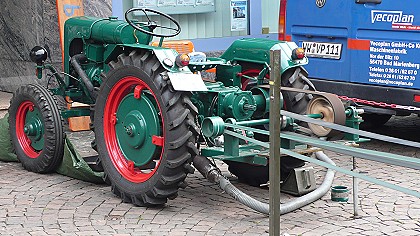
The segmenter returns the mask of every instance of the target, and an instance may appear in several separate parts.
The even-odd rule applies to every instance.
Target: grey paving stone
[[[56,174],[41,175],[25,171],[19,163],[0,163],[0,234],[23,235],[268,235],[268,218],[243,206],[221,191],[213,184],[206,182],[198,172],[187,177],[189,187],[180,190],[179,197],[162,207],[145,208],[124,203],[110,192],[110,186],[92,184]],[[352,219],[353,210],[352,199],[347,203],[332,202],[328,193],[322,199],[299,210],[282,216],[280,220],[282,234],[301,235],[420,235],[420,199],[378,186],[361,180],[359,187],[360,209],[361,219]],[[398,167],[394,167],[370,161],[361,160],[357,163],[361,170],[365,170],[376,177],[404,185],[420,191],[420,180],[418,172]],[[230,177],[235,185],[258,199],[268,200],[268,190],[263,188],[254,188],[238,183],[227,171],[227,166],[223,163],[218,163],[225,175]],[[377,149],[420,157],[420,152],[416,150],[404,150],[391,145],[373,142],[367,146],[372,149]],[[326,152],[340,166],[351,167],[351,157]],[[351,178],[337,173],[334,184],[352,187]],[[325,172],[323,168],[315,167],[319,182]],[[286,201],[292,197],[282,194],[282,200]],[[83,138],[82,132],[71,135]],[[418,121],[415,126],[420,126]]]

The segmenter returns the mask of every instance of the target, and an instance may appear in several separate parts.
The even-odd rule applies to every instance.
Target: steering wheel
[[[177,35],[181,32],[181,29],[179,24],[175,19],[168,15],[162,12],[156,10],[145,8],[132,8],[128,10],[127,10],[125,14],[125,18],[128,24],[134,28],[135,29],[141,32],[152,36],[161,37],[173,37]],[[131,20],[128,19],[128,14],[135,11],[139,11],[143,12],[148,21],[146,22],[141,22],[147,26],[152,32],[146,30],[142,28],[137,24]],[[150,12],[158,15],[165,18],[174,23],[176,27],[169,27],[160,25],[150,19],[148,13],[146,12]],[[152,31],[157,28],[160,28],[169,30],[170,31],[174,33],[165,34],[161,34],[155,33]]]

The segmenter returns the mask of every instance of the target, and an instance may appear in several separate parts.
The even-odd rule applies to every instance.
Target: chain
[[[346,96],[338,96],[339,98],[343,100],[352,101],[356,103],[379,107],[385,108],[400,109],[412,111],[420,111],[420,108],[418,107],[412,106],[408,106],[393,104],[391,104],[383,102],[379,102],[367,100],[356,98],[350,98]]]
[[[368,100],[357,98],[352,98],[345,96],[339,96],[337,95],[340,99],[348,101],[351,101],[355,103],[368,105],[376,107],[388,108],[395,109],[399,109],[411,111],[420,111],[420,107],[402,105],[385,103],[386,102],[380,102]],[[320,91],[315,91],[299,89],[287,87],[283,87],[280,89],[293,92],[307,93],[310,94],[318,94],[319,92]],[[265,87],[270,88],[266,86],[268,85],[260,85],[260,87]]]

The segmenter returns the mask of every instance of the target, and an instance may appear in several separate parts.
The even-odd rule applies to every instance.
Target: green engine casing
[[[91,62],[103,63],[110,55],[115,50],[115,46],[119,44],[138,44],[147,45],[151,42],[152,37],[143,33],[134,30],[129,24],[114,17],[102,19],[93,17],[83,16],[68,19],[65,23],[64,32],[64,69],[66,73],[69,73],[70,65],[70,57],[83,52]]]
[[[256,38],[246,38],[237,40],[225,51],[221,57],[222,58],[228,61],[243,63],[247,63],[265,65],[270,65],[270,50],[281,49],[281,67],[282,73],[291,68],[298,66],[302,66],[308,64],[308,60],[305,56],[302,60],[293,60],[291,56],[294,49],[298,47],[294,42],[280,41],[266,39]]]

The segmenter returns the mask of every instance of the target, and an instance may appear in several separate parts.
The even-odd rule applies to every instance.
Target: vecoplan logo
[[[414,20],[414,15],[403,14],[403,11],[387,11],[375,10],[371,10],[371,20],[373,25],[376,22],[388,22],[393,24],[404,25],[412,25],[412,24]]]

